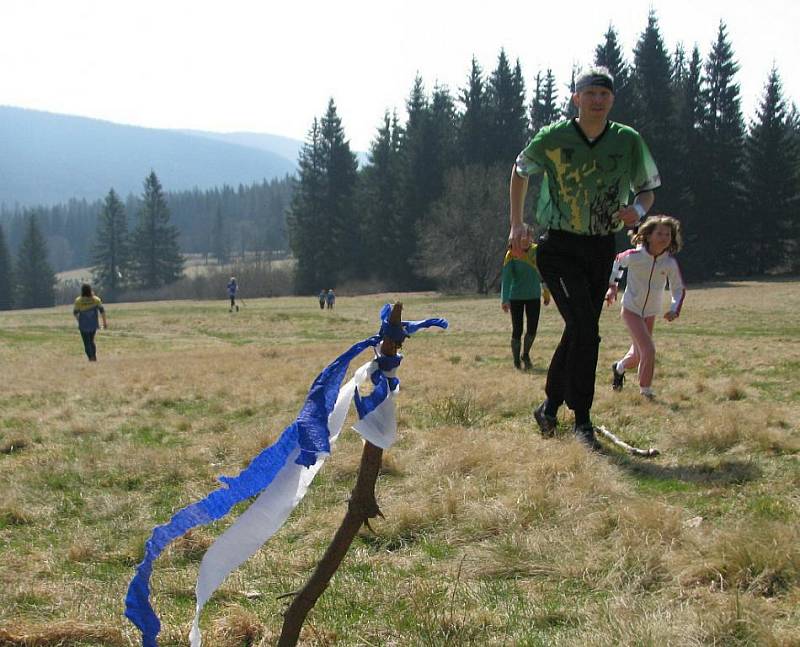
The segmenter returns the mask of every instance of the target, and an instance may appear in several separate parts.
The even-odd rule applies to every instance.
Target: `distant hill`
[[[112,186],[122,196],[141,193],[144,176],[153,168],[166,191],[251,183],[295,173],[296,148],[292,140],[278,136],[238,133],[211,138],[212,133],[193,134],[179,131],[142,128],[87,118],[0,106],[0,205],[46,205],[74,198],[98,199],[104,196]],[[267,144],[272,138],[279,150],[271,150]]]
[[[216,140],[273,152],[292,160],[296,162],[304,142],[299,140],[277,135],[247,132],[218,133],[205,131],[191,130],[181,130],[187,134],[205,137]],[[354,151],[360,167],[368,163],[368,154],[360,151]]]
[[[196,130],[181,130],[180,132],[190,135],[204,137],[237,145],[250,147],[271,152],[279,155],[294,162],[298,159],[299,153],[303,145],[303,141],[282,136],[263,133],[243,132],[220,133]]]

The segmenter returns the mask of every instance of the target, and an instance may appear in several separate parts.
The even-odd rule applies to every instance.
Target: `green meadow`
[[[292,421],[318,371],[353,342],[377,332],[382,303],[402,299],[405,318],[447,317],[451,329],[423,331],[406,341],[400,373],[399,442],[386,453],[376,490],[384,517],[360,532],[329,588],[309,615],[301,642],[318,646],[800,645],[800,282],[776,281],[690,286],[681,318],[656,324],[656,401],[640,399],[633,372],[621,393],[612,392],[610,367],[630,344],[616,307],[603,311],[594,419],[630,443],[662,451],[654,460],[631,457],[610,446],[594,454],[572,439],[570,411],[562,410],[558,437],[542,439],[530,415],[543,396],[546,366],[562,330],[555,307],[543,308],[531,373],[513,370],[509,349],[510,323],[497,298],[447,297],[432,293],[338,297],[335,311],[320,311],[315,298],[252,299],[231,315],[224,300],[108,304],[109,330],[97,333],[98,363],[88,363],[69,307],[0,313],[0,646],[134,646],[139,635],[123,616],[125,592],[152,528],[217,487],[217,476],[235,474]],[[286,602],[278,596],[300,589],[339,526],[357,473],[362,442],[347,424],[333,454],[284,528],[224,583],[203,612],[204,644],[214,647],[264,646],[276,643]],[[175,541],[156,563],[152,583],[154,606],[162,619],[162,646],[187,645],[198,565],[205,550],[232,520],[226,518]]]

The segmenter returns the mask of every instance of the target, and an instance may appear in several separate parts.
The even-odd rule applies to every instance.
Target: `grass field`
[[[405,318],[448,317],[450,330],[421,332],[406,343],[399,403],[400,442],[387,453],[376,491],[385,517],[358,537],[328,590],[311,613],[302,639],[306,645],[637,645],[800,645],[800,284],[796,282],[736,283],[690,289],[681,319],[657,324],[656,402],[640,400],[631,374],[621,394],[610,391],[610,365],[629,343],[616,308],[604,312],[594,419],[627,440],[661,448],[662,456],[646,462],[610,450],[592,454],[571,438],[569,411],[563,411],[559,438],[543,440],[529,416],[542,397],[546,366],[562,327],[554,308],[544,308],[531,374],[512,370],[508,344],[510,325],[496,298],[447,298],[432,294],[402,295]],[[122,304],[107,307],[110,330],[98,333],[98,363],[87,363],[69,307],[0,314],[0,645],[134,646],[138,635],[122,615],[125,591],[152,527],[216,487],[216,475],[235,474],[294,418],[315,375],[351,343],[376,331],[379,306],[399,295],[339,297],[335,312],[319,311],[315,298],[250,299],[238,314],[229,314],[225,301]],[[361,441],[347,430],[304,501],[277,536],[226,581],[202,614],[207,646],[274,645],[285,602],[277,597],[302,586],[343,516],[360,457]],[[166,551],[153,570],[154,601],[163,623],[161,645],[185,645],[194,607],[193,586],[202,552],[230,521],[198,529]]]

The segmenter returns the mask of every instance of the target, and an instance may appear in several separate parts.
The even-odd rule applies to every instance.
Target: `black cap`
[[[595,86],[602,87],[614,92],[614,80],[610,73],[604,70],[598,70],[594,69],[580,75],[577,79],[575,85],[575,91],[580,92],[591,86]]]

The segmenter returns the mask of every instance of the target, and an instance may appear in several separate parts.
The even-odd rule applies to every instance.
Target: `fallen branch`
[[[633,455],[647,458],[658,456],[660,453],[658,449],[653,447],[646,449],[642,449],[631,445],[625,442],[603,426],[595,428],[598,433],[613,444],[618,447]]]

